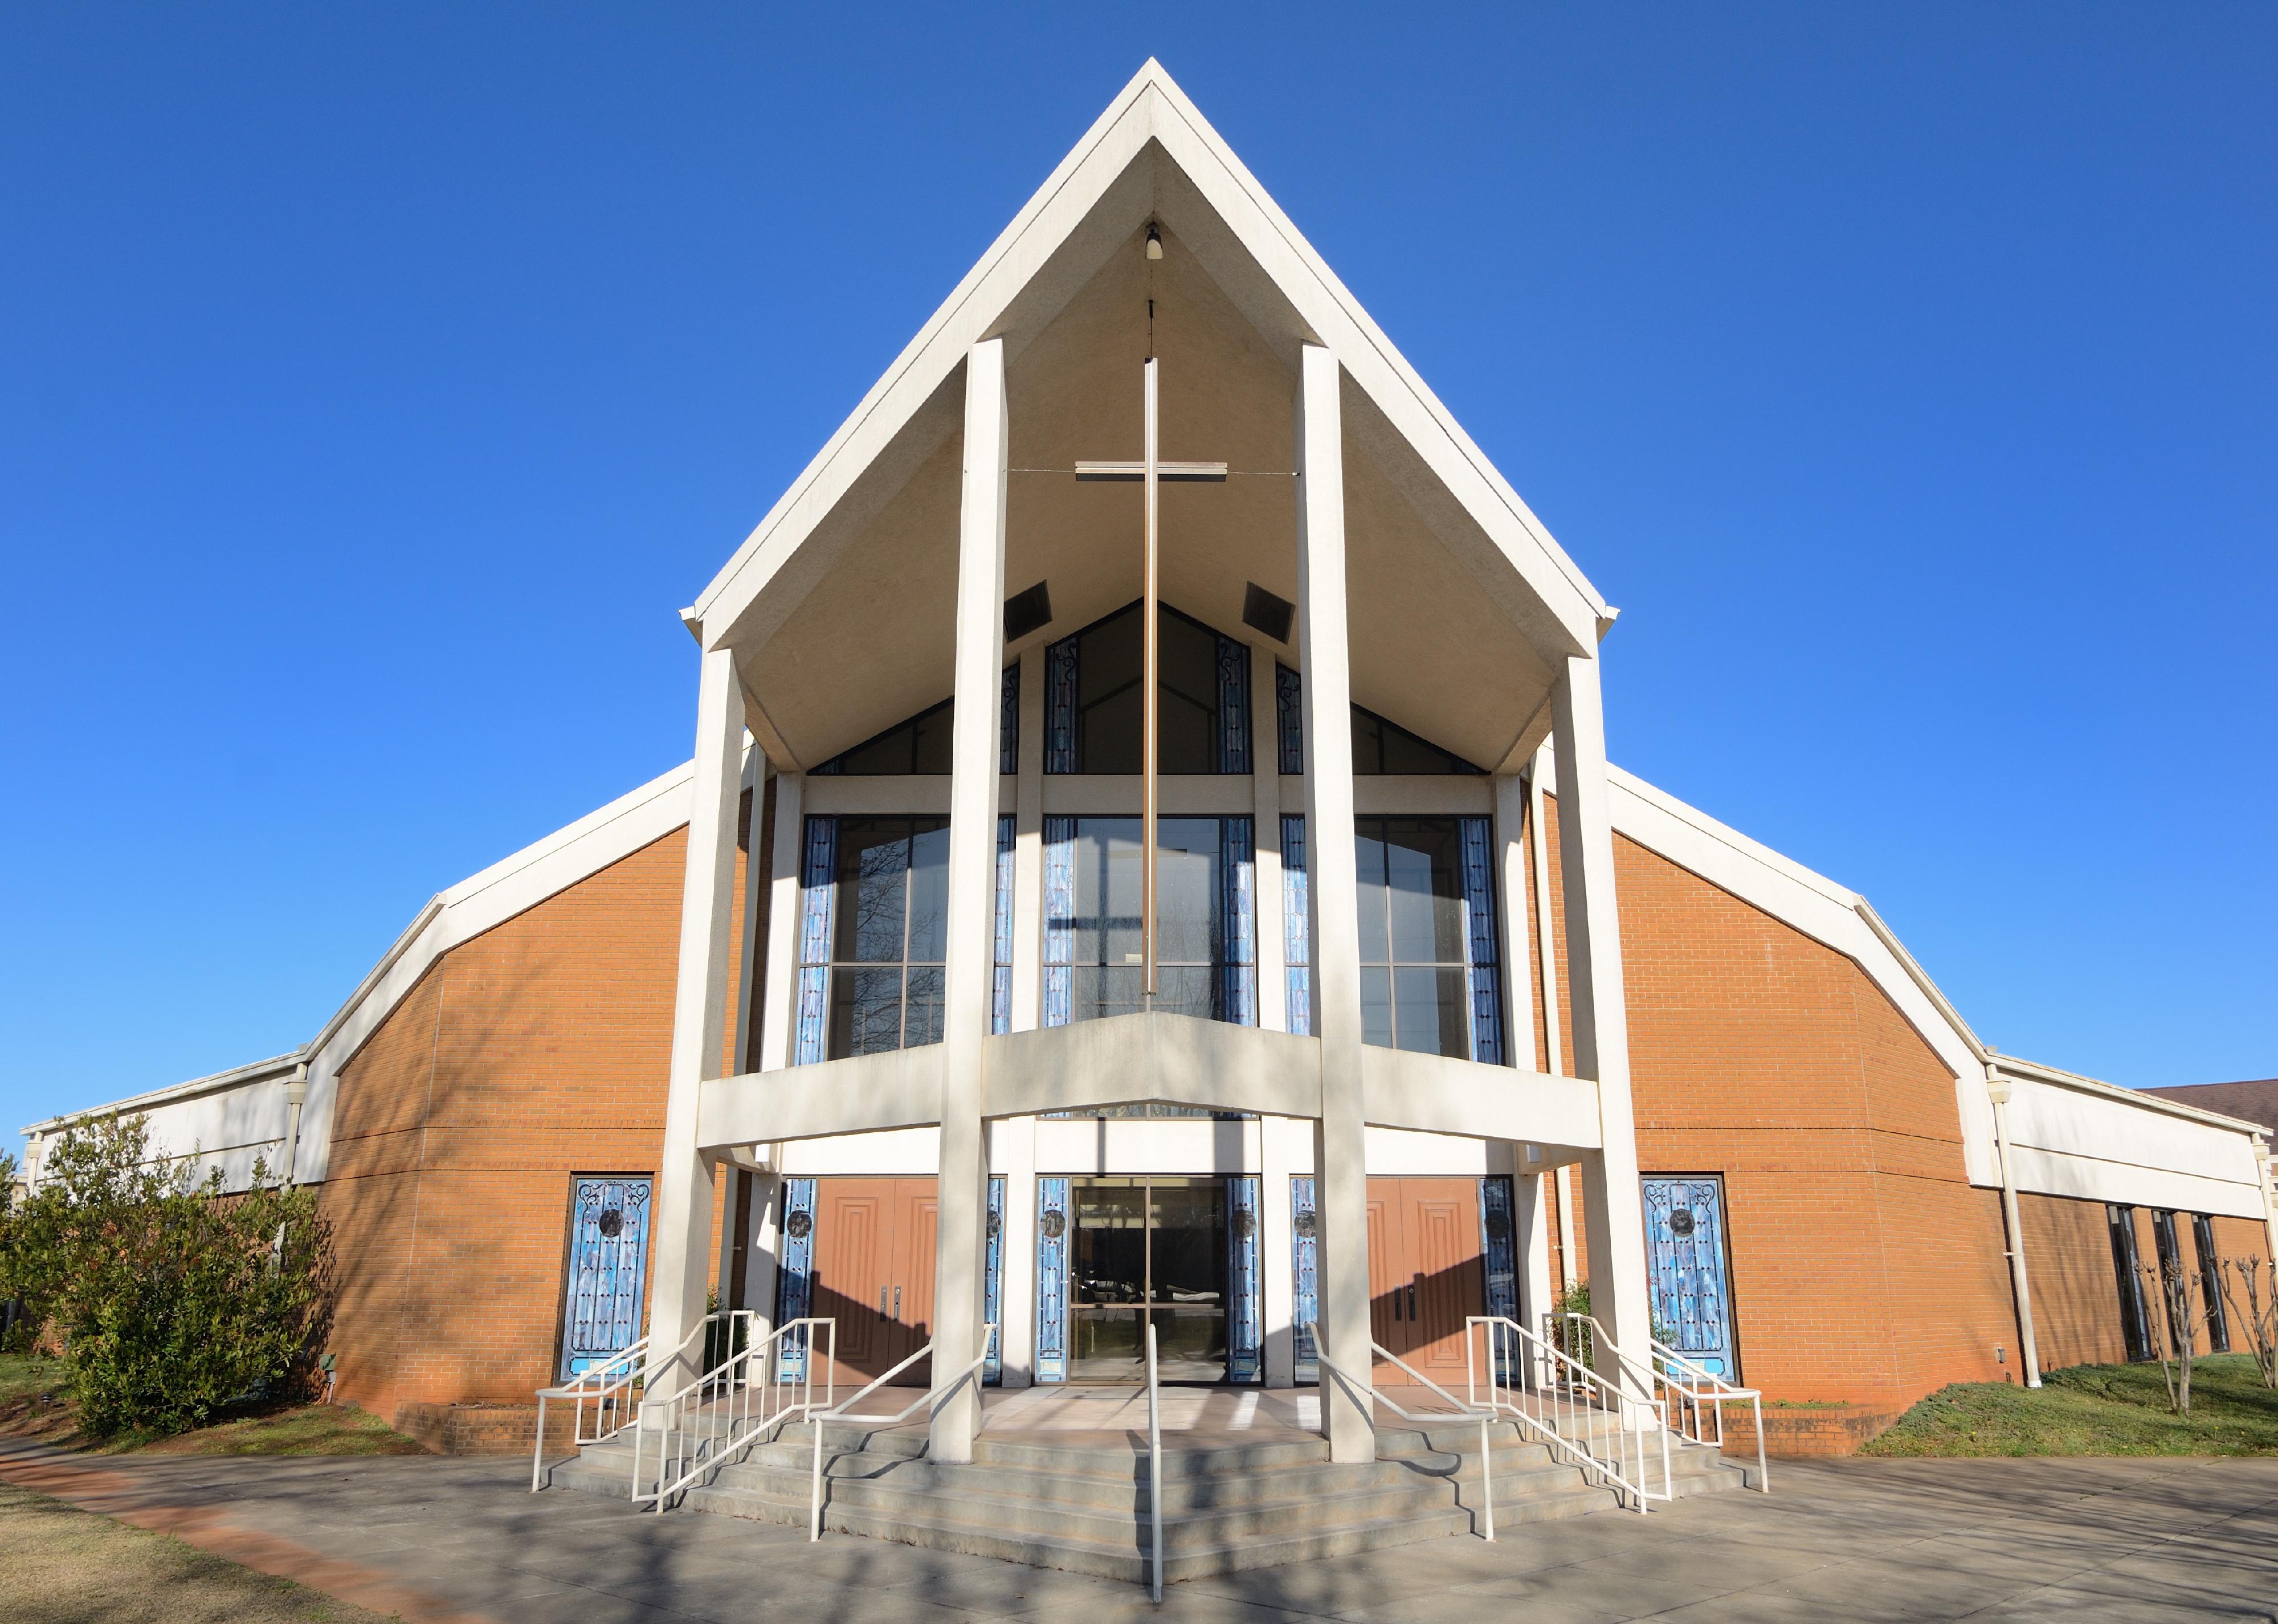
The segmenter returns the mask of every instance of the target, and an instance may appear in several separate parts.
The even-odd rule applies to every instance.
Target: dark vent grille
[[[1004,610],[1004,637],[1007,643],[1014,642],[1049,624],[1053,617],[1046,582],[1041,582],[1006,599]]]
[[[1278,642],[1288,644],[1295,614],[1295,605],[1252,582],[1247,585],[1242,617],[1244,624]]]

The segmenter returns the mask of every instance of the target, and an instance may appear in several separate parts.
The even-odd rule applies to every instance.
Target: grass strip
[[[2045,1373],[2039,1390],[2007,1383],[1953,1383],[1919,1402],[1861,1452],[1869,1456],[1916,1458],[2079,1456],[2250,1455],[2278,1453],[2278,1393],[2264,1386],[2251,1355],[2214,1355],[2195,1360],[2190,1415],[2172,1414],[2158,1364],[2082,1366]]]
[[[264,1574],[164,1534],[137,1528],[42,1494],[0,1482],[0,1620],[11,1624],[78,1624],[96,1619],[109,1624],[378,1624],[382,1616],[341,1603],[291,1581]]]

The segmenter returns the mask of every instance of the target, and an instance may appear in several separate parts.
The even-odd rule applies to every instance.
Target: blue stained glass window
[[[1284,775],[1300,775],[1305,770],[1303,732],[1302,682],[1298,673],[1277,663],[1275,669],[1278,732],[1279,771]]]
[[[1286,1016],[1288,1030],[1295,1035],[1310,1035],[1311,1030],[1309,906],[1305,820],[1301,814],[1283,816],[1281,841],[1284,906],[1284,950],[1286,971]]]

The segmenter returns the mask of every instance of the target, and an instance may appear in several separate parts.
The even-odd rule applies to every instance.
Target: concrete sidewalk
[[[1612,1512],[1506,1532],[1496,1544],[1463,1537],[1173,1587],[1160,1617],[1214,1624],[1334,1618],[1359,1624],[1514,1618],[1538,1624],[1647,1619],[1673,1621],[2064,1620],[2066,1624],[2162,1624],[2278,1618],[2278,1459],[1779,1463],[1774,1497],[1737,1493],[1681,1502],[1646,1518]],[[1158,1616],[1141,1590],[1100,1581],[841,1536],[810,1546],[796,1530],[696,1513],[640,1516],[623,1505],[568,1493],[528,1494],[526,1461],[438,1459],[77,1459],[0,1446],[0,1475],[185,1537],[275,1572],[298,1559],[312,1584],[410,1620],[608,1624],[677,1619],[838,1624],[1028,1618],[1109,1624]],[[0,1594],[0,1615],[40,1620],[36,1599]]]

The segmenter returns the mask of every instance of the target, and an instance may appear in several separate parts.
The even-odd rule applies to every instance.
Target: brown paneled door
[[[811,1314],[836,1319],[837,1361],[833,1378],[842,1398],[886,1372],[931,1339],[937,1205],[935,1179],[929,1177],[883,1178],[828,1176],[817,1178]],[[929,1360],[921,1360],[894,1378],[897,1385],[924,1386],[929,1380]]]
[[[1466,1318],[1486,1313],[1485,1266],[1478,1182],[1474,1177],[1379,1177],[1368,1179],[1368,1236],[1372,1338],[1433,1381],[1460,1393],[1465,1368]],[[1377,1383],[1398,1385],[1408,1380],[1395,1367],[1380,1361],[1372,1375]]]

